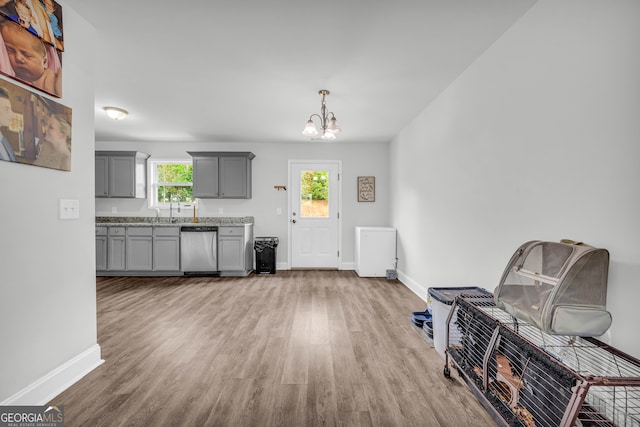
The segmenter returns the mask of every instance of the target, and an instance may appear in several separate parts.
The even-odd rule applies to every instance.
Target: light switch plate
[[[75,219],[79,218],[79,200],[67,199],[59,199],[59,219]]]

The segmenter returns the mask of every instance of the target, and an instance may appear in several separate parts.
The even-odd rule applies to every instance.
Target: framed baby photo
[[[0,76],[0,167],[5,167],[5,162],[12,162],[67,171],[71,170],[72,126],[72,109],[44,96],[17,85]]]
[[[62,8],[58,3],[52,0],[0,0],[0,15],[20,25],[27,31],[36,36],[46,43],[53,46],[60,51],[64,51],[64,42],[62,20]]]
[[[14,79],[31,86],[53,96],[62,97],[62,68],[61,53],[52,46],[45,43],[36,36],[30,33],[17,23],[0,16],[0,73]]]

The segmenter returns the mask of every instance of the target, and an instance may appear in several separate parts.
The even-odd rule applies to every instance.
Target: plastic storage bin
[[[428,292],[431,300],[433,339],[434,347],[443,359],[445,358],[447,327],[448,329],[447,321],[451,307],[456,296],[461,295],[491,295],[490,291],[477,287],[444,287],[442,288],[429,288]]]
[[[279,241],[277,237],[256,237],[254,240],[254,247],[256,259],[256,273],[261,274],[276,274],[276,260],[277,248]]]

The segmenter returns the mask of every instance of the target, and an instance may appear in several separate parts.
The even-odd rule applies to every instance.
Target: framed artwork
[[[52,0],[0,0],[0,15],[18,24],[26,30],[46,43],[61,51],[64,51],[64,43],[62,19],[62,8],[58,3]]]
[[[0,78],[0,160],[69,171],[71,167],[72,125],[72,109],[36,93]]]
[[[26,30],[20,25],[0,15],[0,73],[24,83],[51,95],[58,97],[62,97],[62,68],[61,53],[54,47],[45,43],[35,35]]]
[[[375,176],[363,176],[357,178],[358,186],[358,202],[375,202]]]

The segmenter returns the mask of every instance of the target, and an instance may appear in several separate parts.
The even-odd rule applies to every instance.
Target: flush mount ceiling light
[[[111,118],[115,120],[120,120],[125,118],[128,114],[129,113],[125,110],[120,108],[114,107],[104,107],[104,109],[107,115]]]
[[[309,118],[302,133],[309,138],[313,138],[319,135],[320,131],[316,128],[316,124],[314,123],[313,118],[316,117],[320,120],[321,139],[328,140],[336,140],[336,134],[340,132],[341,128],[337,124],[337,120],[333,112],[328,112],[325,99],[330,94],[329,90],[319,90],[319,94],[322,98],[321,109],[321,114],[312,114]]]

